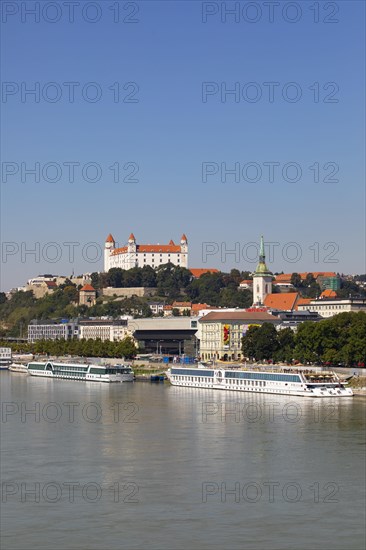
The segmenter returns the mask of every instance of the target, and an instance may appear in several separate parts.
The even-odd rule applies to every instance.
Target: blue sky
[[[102,259],[93,263],[109,232],[123,245],[132,230],[139,243],[166,243],[188,234],[190,267],[254,269],[255,261],[252,244],[263,234],[266,242],[276,243],[269,267],[274,271],[335,271],[349,273],[365,273],[364,100],[364,2],[319,2],[319,23],[314,22],[313,2],[278,3],[271,23],[266,2],[239,2],[240,12],[222,21],[221,2],[177,1],[108,2],[94,2],[99,12],[81,0],[74,13],[74,23],[69,22],[69,13],[63,2],[43,13],[44,2],[25,2],[29,10],[40,4],[40,21],[21,11],[21,2],[3,2],[2,45],[2,172],[1,189],[2,291],[21,284],[39,273],[67,274],[102,270]],[[24,169],[40,166],[40,182]],[[39,86],[39,101],[24,91]],[[67,82],[74,82],[74,101],[70,103]],[[111,7],[119,4],[119,22],[114,22]],[[74,182],[70,181],[69,162],[76,162]],[[120,166],[119,182],[112,180],[116,163]],[[269,163],[275,163],[273,182],[269,182]],[[275,83],[273,101],[269,101],[269,82]],[[202,178],[203,163],[214,173]],[[220,94],[235,87],[240,96]],[[135,182],[122,181],[135,169]],[[223,167],[240,172],[224,176]],[[99,181],[91,181],[96,174],[95,163],[101,175]],[[70,242],[74,242],[74,258],[69,256]],[[236,2],[222,3],[229,10]],[[202,95],[207,88],[210,83],[211,95]],[[94,24],[84,19],[100,17]],[[102,97],[93,103],[95,92]]]

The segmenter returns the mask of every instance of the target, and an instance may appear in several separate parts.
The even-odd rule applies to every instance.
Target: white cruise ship
[[[61,363],[49,361],[45,362],[32,362],[28,363],[27,368],[30,375],[35,376],[58,378],[73,380],[93,381],[110,383],[113,382],[132,382],[134,379],[134,373],[130,366],[120,365],[110,366],[112,365],[103,366],[90,364],[74,363]]]
[[[274,370],[235,370],[229,369],[173,367],[166,373],[172,385],[232,391],[268,393],[309,397],[348,397],[353,395],[352,389],[345,387],[334,372],[326,372],[318,373],[308,370],[303,371],[290,369]]]

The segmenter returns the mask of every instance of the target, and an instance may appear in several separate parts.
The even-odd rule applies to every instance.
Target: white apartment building
[[[91,319],[93,320],[79,320],[79,339],[100,339],[103,341],[121,341],[127,336],[132,337],[132,333],[128,328],[128,323],[127,319],[119,320]]]
[[[152,245],[148,244],[137,244],[135,236],[131,233],[126,246],[120,247],[116,247],[116,242],[110,233],[106,239],[104,251],[104,271],[107,272],[112,268],[120,268],[126,270],[136,267],[140,267],[148,266],[156,268],[169,262],[177,266],[188,268],[188,244],[187,237],[183,234],[179,245],[175,244],[172,239],[167,245],[156,244]]]
[[[154,316],[162,313],[164,312],[164,305],[166,305],[162,302],[149,302],[148,304]]]
[[[328,318],[340,313],[347,312],[351,312],[366,311],[366,299],[354,299],[324,299],[314,300],[306,304],[302,305],[298,305],[298,311],[302,311],[307,310],[311,312],[316,312],[324,318]]]

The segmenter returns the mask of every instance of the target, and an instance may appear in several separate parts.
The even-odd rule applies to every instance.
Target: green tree
[[[281,362],[292,362],[294,356],[295,340],[295,336],[293,330],[290,328],[284,328],[286,329],[279,330],[277,334],[278,344],[277,350],[275,353],[275,360]]]
[[[120,268],[111,268],[108,272],[108,285],[114,288],[120,288],[124,286],[124,277],[123,270]]]
[[[156,287],[156,271],[150,266],[144,266],[141,271],[141,283],[143,287],[152,288]]]
[[[302,281],[301,277],[298,273],[294,272],[291,276],[291,283],[295,288],[299,288],[302,287]]]
[[[256,342],[260,328],[260,327],[255,325],[251,325],[246,332],[242,339],[242,351],[244,356],[250,359],[254,359],[256,356]]]
[[[258,332],[256,340],[256,353],[255,357],[259,360],[266,360],[273,359],[278,349],[278,337],[276,329],[273,324],[269,323],[263,323]]]
[[[133,358],[136,354],[138,350],[133,339],[132,338],[127,336],[120,343],[118,347],[120,354],[124,357],[128,359]]]

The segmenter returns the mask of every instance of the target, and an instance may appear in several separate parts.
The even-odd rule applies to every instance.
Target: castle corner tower
[[[110,268],[110,256],[111,252],[115,249],[115,242],[113,237],[110,233],[107,238],[106,238],[104,250],[104,272],[108,272]]]

